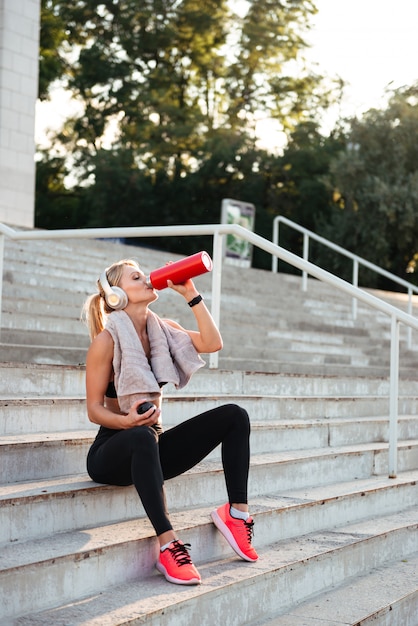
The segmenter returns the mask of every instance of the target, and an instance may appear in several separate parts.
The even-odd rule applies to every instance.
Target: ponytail
[[[88,297],[84,304],[82,311],[82,319],[87,326],[91,342],[105,327],[106,316],[103,305],[104,301],[99,292]]]

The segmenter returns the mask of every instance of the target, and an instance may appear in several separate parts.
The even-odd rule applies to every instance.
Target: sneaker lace
[[[244,524],[247,535],[247,540],[250,545],[252,543],[252,539],[254,532],[254,521],[250,517],[250,521],[246,520],[244,520]]]
[[[173,542],[173,547],[169,547],[168,549],[171,554],[175,560],[177,565],[180,566],[192,564],[191,558],[188,551],[191,547],[191,544],[183,544],[177,541]]]

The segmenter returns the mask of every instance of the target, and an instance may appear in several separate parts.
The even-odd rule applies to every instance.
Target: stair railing
[[[34,230],[18,231],[0,223],[0,277],[2,277],[4,264],[3,253],[5,236],[15,240],[31,240],[113,238],[128,237],[151,237],[213,235],[213,256],[211,312],[216,324],[220,327],[221,281],[224,244],[224,236],[230,235],[240,238],[304,272],[361,301],[372,308],[389,316],[391,321],[390,363],[389,416],[389,451],[388,455],[389,477],[396,478],[397,470],[399,378],[399,329],[401,323],[418,331],[418,320],[407,313],[366,292],[323,269],[252,232],[236,224],[223,224],[183,226],[106,228],[52,230]],[[218,368],[218,353],[210,355],[209,367]]]
[[[303,259],[309,261],[309,248],[310,238],[337,252],[349,258],[353,261],[352,284],[356,287],[358,287],[359,266],[363,266],[389,279],[395,283],[406,288],[408,295],[408,300],[407,311],[411,316],[413,311],[412,302],[412,294],[418,294],[418,287],[409,282],[358,256],[325,238],[318,235],[312,231],[283,216],[276,216],[273,221],[273,242],[278,245],[280,236],[279,225],[282,223],[303,234]],[[302,270],[302,290],[307,292],[308,280],[307,282],[308,271]],[[352,316],[355,321],[357,318],[357,298],[353,296],[352,303]],[[412,343],[412,327],[407,327],[407,343],[408,349],[411,349]],[[272,256],[272,272],[278,272],[278,256]]]

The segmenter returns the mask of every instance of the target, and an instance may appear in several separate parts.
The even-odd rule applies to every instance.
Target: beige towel
[[[129,316],[124,310],[111,312],[106,323],[106,328],[112,336],[114,343],[113,365],[115,377],[115,387],[117,392],[120,409],[127,413],[135,400],[141,397],[146,397],[152,400],[160,396],[162,383],[172,383],[179,389],[183,388],[197,370],[206,364],[196,351],[188,334],[181,330],[174,328],[162,320],[153,312],[149,310],[147,320],[147,330],[151,353],[151,365],[148,361],[139,337]]]

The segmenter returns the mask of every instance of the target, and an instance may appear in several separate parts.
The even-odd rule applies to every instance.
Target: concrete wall
[[[34,134],[35,122],[35,110],[38,82],[38,64],[40,13],[40,0],[0,0],[0,221],[12,225],[30,227],[34,226],[35,168],[34,156],[35,150]]]

